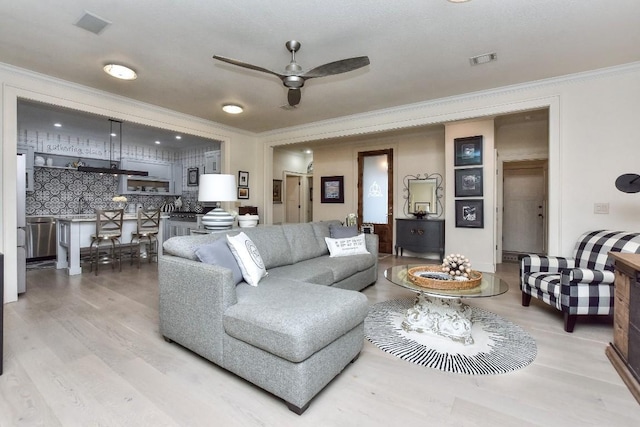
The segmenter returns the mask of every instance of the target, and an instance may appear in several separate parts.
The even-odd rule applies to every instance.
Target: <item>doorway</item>
[[[393,150],[389,149],[382,150],[358,152],[358,218],[359,226],[363,223],[372,224],[374,228],[374,233],[378,235],[379,243],[379,253],[392,253],[393,245]]]
[[[301,177],[296,175],[285,175],[285,223],[297,223],[301,222]]]
[[[519,254],[526,253],[547,254],[547,193],[548,160],[534,160],[532,161],[519,161],[505,162],[503,170],[503,230],[502,257],[503,261],[512,262],[516,261]]]

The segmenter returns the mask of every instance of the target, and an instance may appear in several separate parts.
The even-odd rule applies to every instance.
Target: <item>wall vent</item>
[[[75,25],[81,28],[98,35],[109,25],[112,23],[99,17],[98,16],[87,11],[85,11],[84,15],[77,21]]]
[[[472,66],[485,64],[491,62],[496,61],[497,59],[497,53],[493,52],[494,53],[490,53],[484,54],[469,58],[470,62]]]

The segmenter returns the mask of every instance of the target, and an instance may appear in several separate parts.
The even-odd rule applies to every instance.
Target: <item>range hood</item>
[[[110,125],[109,142],[110,146],[109,155],[109,163],[112,167],[102,167],[78,166],[77,170],[81,172],[95,173],[117,175],[124,175],[147,176],[149,175],[148,171],[125,170],[117,168],[114,162],[113,155],[113,138],[116,134],[113,127],[117,128],[117,135],[119,139],[119,145],[120,149],[119,153],[121,162],[122,154],[122,122],[114,119],[109,119]]]
[[[96,167],[84,166],[80,166],[76,169],[81,172],[98,173],[104,174],[121,175],[129,175],[144,176],[148,176],[149,173],[147,171],[125,170],[117,168],[108,168]]]

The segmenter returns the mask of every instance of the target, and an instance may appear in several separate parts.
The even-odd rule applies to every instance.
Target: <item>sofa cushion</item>
[[[195,250],[195,253],[199,260],[204,263],[221,266],[230,269],[233,275],[233,279],[236,284],[243,280],[243,275],[241,270],[235,257],[228,246],[226,239],[218,239],[211,243],[202,245]]]
[[[230,307],[225,311],[223,320],[225,332],[235,338],[295,363],[301,362],[363,322],[368,312],[367,298],[359,292],[322,286],[286,279],[275,280],[270,278],[258,287],[250,287],[243,283],[236,286],[238,303]]]
[[[232,236],[227,235],[227,239],[229,247],[235,258],[242,272],[242,276],[249,285],[256,286],[262,277],[266,276],[267,272],[262,258],[258,250],[252,240],[241,231],[238,235]]]
[[[327,254],[328,250],[326,246],[325,238],[330,237],[330,226],[342,226],[341,222],[337,220],[332,220],[330,221],[323,221],[311,223],[317,241],[319,246],[323,248],[323,252],[322,255]]]
[[[357,236],[353,237],[335,239],[331,238],[325,238],[326,243],[330,253],[330,257],[340,257],[364,254],[369,254],[366,248],[365,236],[362,234]]]
[[[333,258],[327,255],[306,261],[309,267],[312,265],[317,270],[324,268],[332,272],[333,278],[333,283],[339,282],[361,271],[363,271],[375,265],[376,260],[374,255],[370,254],[364,254],[362,255],[355,255],[347,257],[343,257]]]
[[[253,241],[262,256],[266,269],[268,270],[274,267],[291,264],[294,262],[292,252],[289,243],[284,234],[282,226],[277,225],[275,226],[262,226],[243,229],[245,234]]]
[[[295,264],[285,266],[281,266],[270,270],[269,273],[270,279],[277,278],[294,278],[297,280],[310,283],[329,286],[334,284],[334,272],[329,268],[316,262],[316,258],[299,262]]]
[[[331,224],[329,228],[331,238],[343,238],[354,237],[359,234],[357,226],[340,226],[335,224]]]
[[[300,223],[298,224],[283,224],[282,228],[290,247],[292,259],[292,263],[296,263],[300,261],[306,260],[320,256],[326,253],[326,245],[321,245],[316,241],[314,230],[311,224],[307,223]]]

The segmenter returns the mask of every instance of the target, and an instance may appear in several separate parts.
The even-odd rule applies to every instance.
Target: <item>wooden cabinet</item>
[[[606,348],[606,353],[614,367],[617,371],[636,399],[640,402],[640,309],[640,254],[618,253],[609,253],[615,261],[615,289],[613,342]]]
[[[398,256],[398,251],[402,257],[404,249],[418,253],[438,253],[441,260],[444,258],[444,242],[445,244],[444,220],[425,219],[398,218],[396,221],[396,243],[395,247],[396,257]]]

